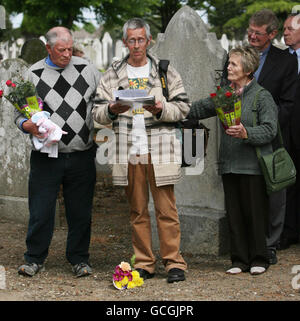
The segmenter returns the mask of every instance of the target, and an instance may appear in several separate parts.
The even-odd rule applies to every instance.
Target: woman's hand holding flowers
[[[239,125],[235,125],[231,126],[226,130],[226,134],[227,134],[233,137],[243,139],[247,139],[248,137],[247,132],[245,128],[241,122]]]

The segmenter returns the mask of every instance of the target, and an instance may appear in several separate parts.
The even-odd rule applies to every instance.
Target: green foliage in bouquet
[[[230,110],[236,101],[238,100],[235,94],[234,93],[233,88],[229,86],[227,87],[222,87],[218,86],[216,91],[215,93],[211,93],[210,96],[214,103],[216,108],[222,108],[223,111],[226,111],[226,109]]]
[[[12,86],[14,88],[10,92],[5,98],[9,100],[12,104],[17,104],[18,106],[22,106],[28,104],[26,100],[27,97],[31,97],[36,95],[36,90],[34,85],[30,81],[26,81],[22,79],[18,82],[12,83],[10,84],[8,80],[7,86]]]
[[[36,89],[33,83],[27,80],[22,79],[19,81],[13,82],[7,79],[6,84],[9,88],[9,93],[5,95],[4,90],[0,90],[0,98],[4,97],[20,112],[28,119],[35,113],[43,110],[43,103],[41,99],[37,97]]]

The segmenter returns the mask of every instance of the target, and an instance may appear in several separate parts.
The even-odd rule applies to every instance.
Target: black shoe
[[[138,271],[141,278],[145,279],[144,280],[148,279],[153,278],[155,274],[154,273],[150,273],[147,271],[141,268],[137,268],[136,271]]]
[[[273,264],[276,264],[278,262],[276,254],[276,251],[272,249],[270,249],[268,250],[268,254],[269,264],[275,265]]]
[[[168,283],[171,283],[180,281],[184,281],[185,279],[185,275],[183,270],[177,268],[173,268],[169,270],[168,275],[168,280],[167,278]]]

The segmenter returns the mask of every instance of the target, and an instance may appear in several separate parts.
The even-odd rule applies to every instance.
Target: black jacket
[[[296,90],[294,104],[294,108],[291,119],[291,129],[290,133],[292,138],[293,144],[296,149],[300,149],[300,72],[297,77],[296,84]],[[288,49],[286,49],[286,52],[290,54]]]

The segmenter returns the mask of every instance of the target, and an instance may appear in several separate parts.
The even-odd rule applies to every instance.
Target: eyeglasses
[[[263,36],[269,34],[266,32],[267,33],[263,33],[256,31],[253,30],[249,28],[247,30],[248,35],[256,34],[254,35],[257,36]]]
[[[135,45],[137,41],[139,45],[143,45],[146,41],[146,39],[142,38],[138,38],[140,39],[131,39],[126,42],[131,46]]]

